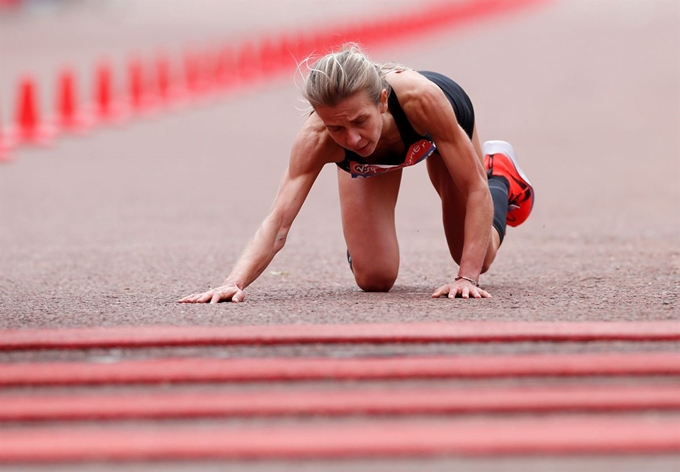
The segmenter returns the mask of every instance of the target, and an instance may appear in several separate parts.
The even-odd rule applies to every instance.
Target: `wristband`
[[[479,283],[475,280],[471,278],[464,276],[457,276],[456,278],[455,276],[455,281],[462,280],[460,279],[465,280],[469,282],[475,286],[475,287],[479,288]]]

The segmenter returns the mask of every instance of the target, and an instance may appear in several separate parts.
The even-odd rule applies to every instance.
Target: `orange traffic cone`
[[[248,82],[260,78],[260,74],[262,73],[262,66],[261,59],[252,43],[248,42],[241,46],[241,48],[237,56],[237,67],[239,76],[243,81]]]
[[[100,63],[95,72],[94,99],[94,106],[93,113],[97,120],[104,122],[119,122],[126,118],[126,112],[120,103],[114,102],[113,87],[113,80],[111,67],[109,63],[105,61]]]
[[[183,60],[184,70],[186,89],[189,94],[197,94],[199,91],[199,86],[200,72],[199,61],[195,54],[189,52],[185,52]]]
[[[128,74],[129,99],[131,110],[140,113],[149,112],[157,102],[157,98],[150,94],[148,89],[142,61],[136,58],[132,58],[129,63]]]
[[[265,38],[259,45],[259,59],[261,64],[262,70],[265,75],[269,76],[278,72],[280,65],[279,50],[269,38]]]
[[[40,117],[38,107],[38,102],[36,88],[34,78],[27,76],[21,80],[19,87],[19,94],[16,111],[16,122],[12,134],[17,143],[21,143],[41,145],[46,145],[50,143],[56,134],[54,128],[40,122]]]
[[[225,46],[216,53],[214,68],[214,77],[217,87],[228,87],[234,85],[238,79],[236,71],[236,60],[231,48]]]
[[[156,93],[158,100],[158,105],[173,106],[177,106],[186,103],[188,96],[186,88],[179,86],[173,76],[170,61],[165,53],[158,53],[155,62],[155,77]]]
[[[280,41],[278,48],[278,54],[280,66],[284,71],[292,69],[298,66],[294,56],[295,44],[293,40],[288,36],[284,36]]]
[[[299,33],[295,38],[292,43],[292,51],[293,57],[296,63],[299,63],[309,58],[309,56],[313,54],[318,55],[318,52],[313,51],[315,46],[313,38],[309,37],[307,34]]]
[[[168,101],[171,94],[171,88],[170,65],[166,56],[159,54],[156,60],[156,81],[158,94],[161,100]]]
[[[206,63],[202,54],[195,52],[187,51],[184,56],[184,66],[186,90],[191,95],[197,97],[204,94],[210,90],[212,85],[211,81],[206,76]]]
[[[77,97],[75,77],[72,70],[66,68],[61,74],[58,81],[57,102],[57,114],[56,123],[59,128],[70,131],[83,131],[92,124],[92,120],[77,108]]]

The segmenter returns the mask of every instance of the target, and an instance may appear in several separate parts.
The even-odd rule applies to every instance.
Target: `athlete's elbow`
[[[281,225],[278,228],[275,234],[274,243],[274,247],[277,252],[282,249],[285,245],[289,233],[290,227],[289,225],[285,226]]]

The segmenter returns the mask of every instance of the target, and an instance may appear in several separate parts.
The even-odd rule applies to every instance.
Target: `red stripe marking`
[[[680,386],[651,386],[579,387],[563,386],[557,387],[464,389],[440,388],[412,388],[328,390],[175,393],[99,395],[71,395],[1,396],[0,421],[73,420],[95,419],[106,420],[133,418],[177,418],[247,416],[386,414],[434,414],[575,411],[629,411],[651,409],[680,409]]]
[[[579,418],[529,420],[401,421],[362,421],[350,424],[247,427],[107,428],[29,428],[0,431],[0,462],[44,462],[102,460],[158,460],[199,459],[353,457],[380,456],[425,456],[438,454],[485,455],[493,454],[646,453],[676,452],[680,450],[680,420]]]
[[[56,329],[25,329],[0,331],[0,350],[37,349],[71,349],[101,347],[143,347],[166,346],[256,344],[264,345],[318,343],[472,342],[572,341],[577,342],[598,340],[645,341],[680,340],[680,323],[675,322],[458,322],[448,323],[354,324],[350,325],[278,325],[242,326],[141,326]]]
[[[70,362],[40,363],[13,363],[0,365],[0,386],[39,385],[115,384],[175,382],[274,381],[348,379],[473,378],[518,376],[580,376],[603,375],[680,375],[680,353],[672,352],[652,353],[636,353],[556,355],[459,356],[347,359],[278,358],[256,359],[221,359],[203,358],[136,360],[107,364]]]

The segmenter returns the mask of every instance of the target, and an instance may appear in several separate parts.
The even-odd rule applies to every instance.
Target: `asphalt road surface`
[[[400,276],[390,293],[364,293],[356,287],[345,257],[334,168],[324,169],[294,225],[285,248],[249,290],[243,304],[189,305],[175,303],[184,295],[219,285],[268,211],[287,161],[289,148],[303,120],[294,71],[248,85],[232,93],[115,126],[98,127],[83,136],[61,137],[48,148],[21,147],[11,151],[12,162],[0,163],[0,329],[170,325],[189,326],[391,323],[480,321],[647,322],[680,320],[680,33],[680,5],[675,1],[547,1],[379,45],[369,51],[375,59],[448,74],[463,86],[474,101],[480,138],[510,140],[537,192],[533,215],[519,228],[510,228],[494,265],[480,282],[494,297],[482,300],[430,299],[431,292],[458,273],[445,245],[437,197],[422,165],[405,170],[396,216],[401,258]],[[194,2],[189,10],[184,2],[71,2],[70,8],[44,9],[0,17],[0,124],[13,120],[16,82],[24,71],[31,71],[39,84],[46,116],[54,104],[54,76],[63,62],[73,63],[83,85],[83,98],[91,96],[91,73],[98,57],[109,55],[120,73],[130,52],[152,55],[161,46],[172,52],[191,44],[207,47],[221,40],[234,43],[288,31],[409,11],[419,2],[264,2]],[[5,351],[0,356],[3,363],[73,361],[113,362],[143,358],[210,356],[219,358],[298,357],[362,358],[419,355],[494,355],[661,351],[678,353],[680,344],[673,342],[474,343],[461,345],[447,343],[220,347]],[[274,460],[250,462],[133,462],[120,466],[120,470],[391,470],[678,470],[678,455],[586,455],[550,456],[390,458],[331,460]],[[678,385],[678,375],[659,378],[587,379],[586,385]],[[93,387],[17,387],[0,389],[0,395],[89,392]],[[470,385],[486,387],[526,385],[527,379],[472,381],[450,380],[444,386]],[[48,466],[50,470],[119,470],[116,463],[91,462],[81,465]],[[197,385],[188,392],[246,390],[255,386]],[[143,392],[141,387],[97,387],[97,392]],[[531,385],[572,385],[574,379],[543,379]],[[7,426],[11,431],[34,427],[18,421]],[[16,470],[48,470],[44,465],[16,466]],[[436,382],[411,380],[413,387],[433,386]],[[284,382],[273,387],[299,389]],[[677,421],[677,409],[666,416]]]

